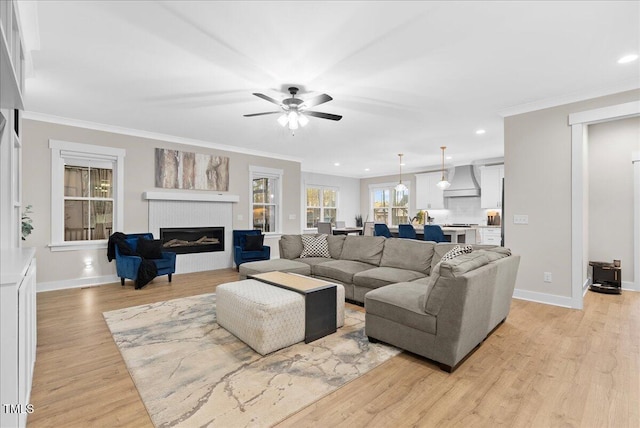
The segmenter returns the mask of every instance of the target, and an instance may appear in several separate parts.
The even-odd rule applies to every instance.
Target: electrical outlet
[[[516,224],[528,224],[528,215],[514,215],[513,219],[513,223]]]
[[[544,278],[543,276],[544,282],[551,283],[552,281],[552,273],[550,272],[544,272]]]
[[[242,221],[243,219],[243,214],[237,214],[237,219],[238,221]]]
[[[289,220],[295,220],[296,218],[296,214],[289,214]]]

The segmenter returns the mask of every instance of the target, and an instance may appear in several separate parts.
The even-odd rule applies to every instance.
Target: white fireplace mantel
[[[194,201],[217,202],[230,202],[235,203],[239,202],[239,196],[231,194],[222,194],[202,193],[180,192],[147,191],[142,194],[143,199],[148,200],[160,200],[183,201]]]

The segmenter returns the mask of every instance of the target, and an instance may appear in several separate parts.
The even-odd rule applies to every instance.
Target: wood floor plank
[[[347,426],[352,427],[428,426],[521,427],[553,426],[640,427],[640,293],[625,292],[621,295],[586,294],[583,312],[514,299],[509,317],[460,368],[450,375],[442,371],[432,362],[408,353],[401,354],[279,423],[279,427]],[[237,271],[229,269],[175,276],[171,284],[162,276],[141,290],[134,290],[131,282],[122,288],[119,283],[80,289],[53,291],[38,294],[38,340],[36,365],[31,400],[36,412],[28,416],[28,427],[149,427],[153,426],[102,315],[105,311],[213,292],[218,284],[238,280]],[[348,305],[352,309],[363,311],[363,307]]]

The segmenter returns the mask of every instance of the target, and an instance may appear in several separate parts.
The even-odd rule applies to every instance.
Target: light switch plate
[[[238,221],[242,221],[243,219],[243,215],[241,214],[237,214],[237,219]]]
[[[513,223],[516,224],[528,224],[528,215],[514,215],[513,219]]]
[[[294,214],[289,214],[289,220],[294,220],[296,219],[296,215]]]

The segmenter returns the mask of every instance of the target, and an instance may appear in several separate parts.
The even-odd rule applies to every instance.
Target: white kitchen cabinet
[[[445,209],[443,190],[437,187],[437,183],[441,181],[441,172],[433,172],[431,173],[415,174],[416,182],[416,207],[418,210],[422,210]]]
[[[0,335],[2,343],[0,350],[0,402],[0,427],[25,427],[27,416],[33,410],[29,403],[36,353],[37,334],[36,323],[36,264],[34,247],[22,249],[3,249],[1,254],[2,274],[0,278]]]
[[[494,165],[481,168],[481,208],[486,209],[502,209],[502,192],[504,173],[504,165]]]
[[[477,230],[480,232],[480,243],[490,245],[501,245],[501,227],[484,227]]]

